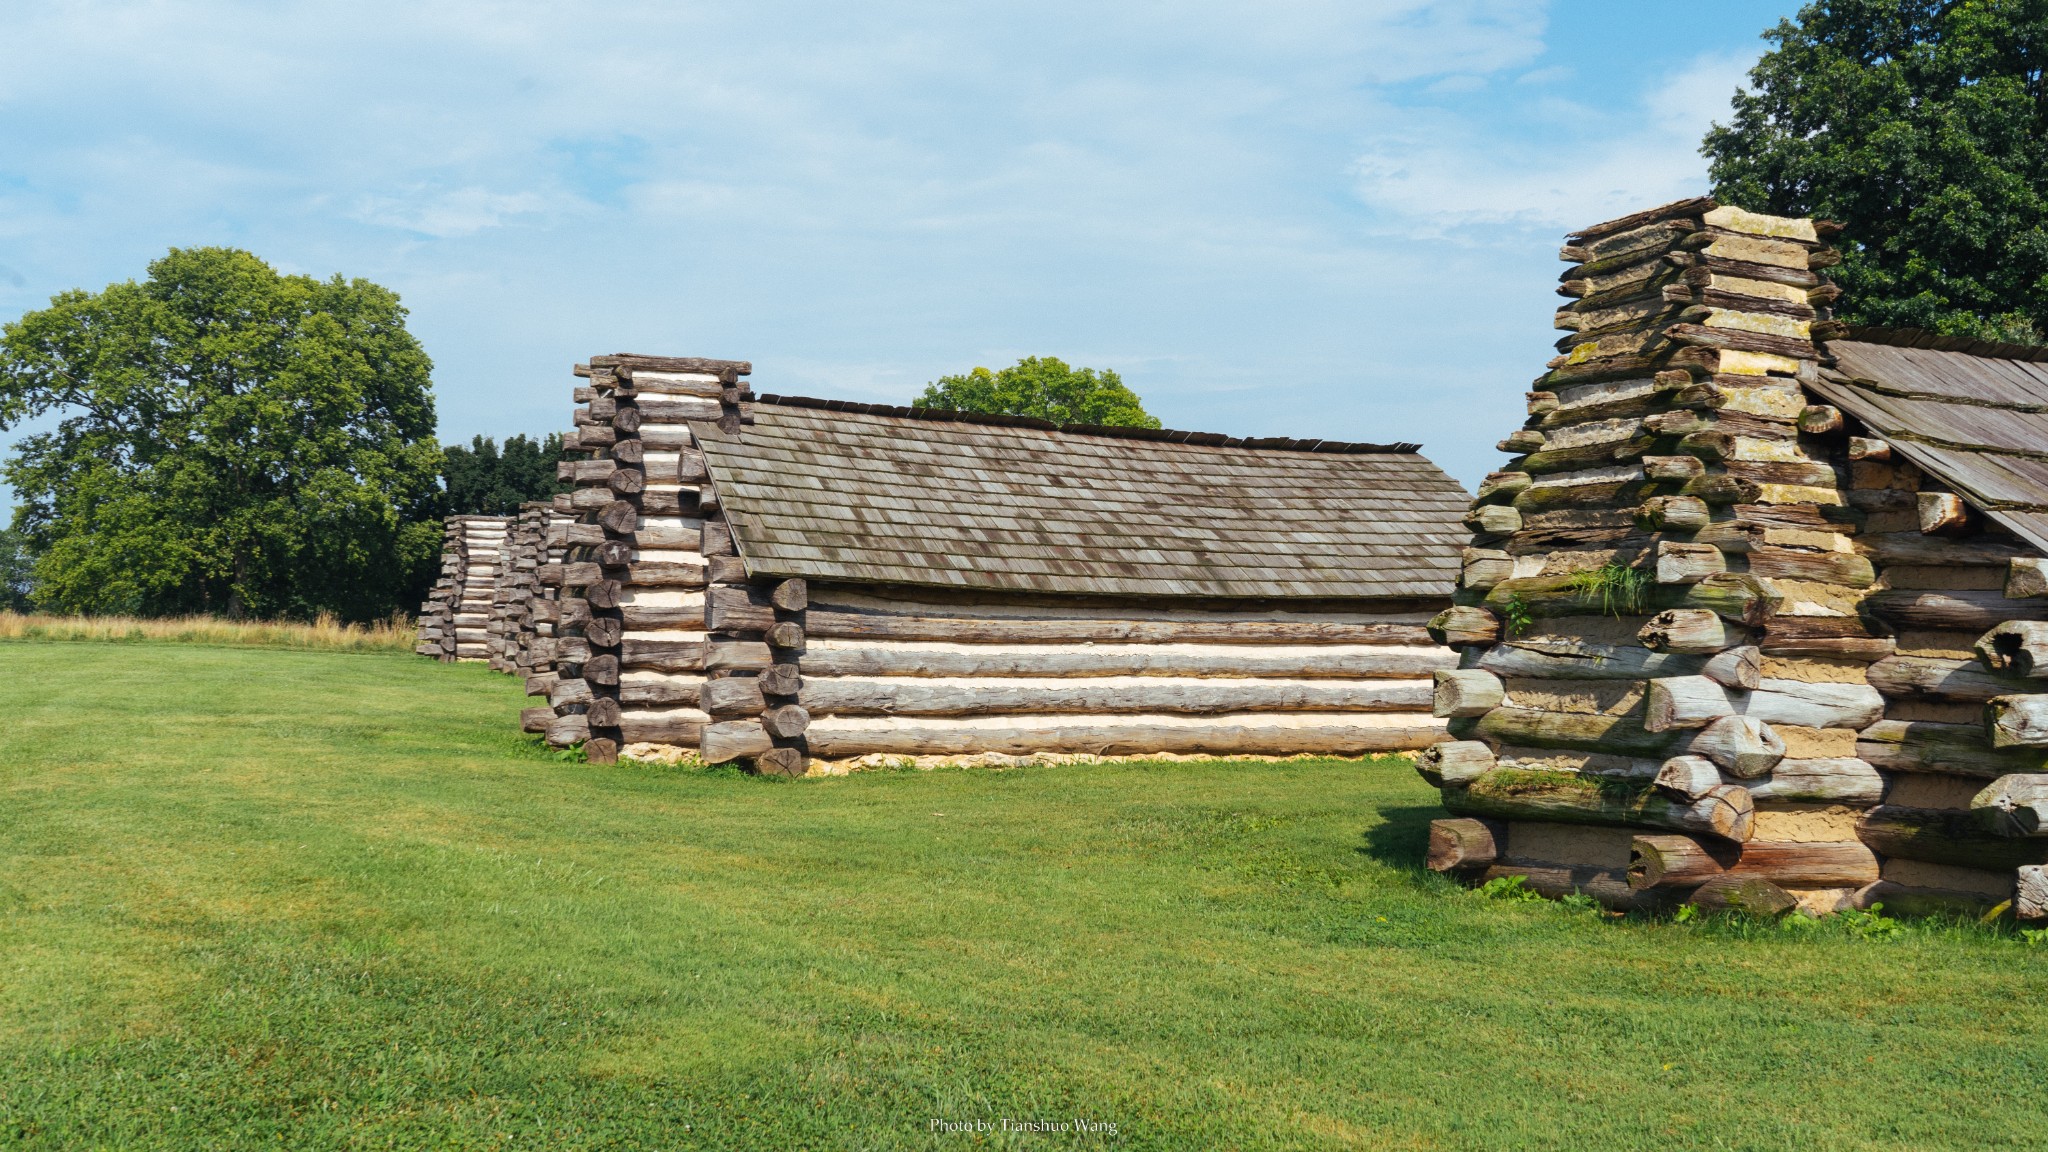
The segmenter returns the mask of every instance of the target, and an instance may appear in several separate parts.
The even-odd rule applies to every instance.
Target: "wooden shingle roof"
[[[1470,497],[1411,445],[1361,445],[1289,440],[1249,441],[1199,433],[1063,428],[1034,420],[986,418],[793,398],[761,397],[751,423],[730,436],[708,423],[693,424],[743,559],[752,575],[1070,595],[1293,598],[1440,597],[1450,594],[1469,532],[1459,523]]]
[[[2048,350],[1905,330],[1851,329],[1850,339],[1827,342],[1834,362],[1812,386],[1814,391],[1862,422],[1897,451],[1953,489],[1987,516],[2036,546],[2048,550]]]

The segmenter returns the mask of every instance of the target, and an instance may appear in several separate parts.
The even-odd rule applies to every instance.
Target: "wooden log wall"
[[[1539,892],[1585,891],[1615,907],[1648,907],[1690,899],[1716,907],[1835,909],[1881,881],[1881,855],[1858,829],[1887,800],[1888,776],[1864,756],[1859,734],[1883,718],[1887,702],[1864,673],[1894,642],[1862,607],[1880,589],[1861,510],[1842,495],[1848,462],[1839,414],[1814,403],[1802,387],[1822,358],[1814,339],[1840,333],[1828,310],[1838,291],[1819,274],[1837,258],[1821,241],[1831,226],[1750,213],[1698,199],[1574,233],[1563,251],[1559,354],[1528,396],[1528,422],[1500,445],[1515,458],[1480,487],[1458,606],[1433,623],[1434,634],[1462,650],[1461,670],[1441,677],[1438,704],[1459,741],[1431,751],[1419,766],[1455,816],[1439,829],[1432,864],[1476,878],[1520,874]]]
[[[458,516],[446,520],[441,577],[421,607],[418,652],[446,661],[467,660],[485,661],[491,658],[491,626],[494,590],[508,522],[506,517]]]
[[[560,558],[560,548],[549,549],[556,521],[567,519],[554,511],[549,501],[527,502],[508,528],[503,571],[494,589],[491,635],[493,669],[524,678],[552,669],[552,652],[537,647],[537,641],[554,638],[554,623],[559,613],[558,589],[543,586],[539,579],[541,567]]]

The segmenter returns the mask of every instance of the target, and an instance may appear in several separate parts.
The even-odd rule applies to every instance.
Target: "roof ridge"
[[[1881,326],[1849,325],[1846,341],[1900,347],[1954,352],[1988,358],[2028,361],[2048,361],[2048,346],[2028,345],[1963,336],[1944,335],[1917,328],[1893,328]]]
[[[920,406],[901,406],[769,393],[753,395],[754,403],[871,415],[990,426],[1018,427],[1080,435],[1221,447],[1345,454],[1419,454],[1422,445],[1405,442],[1378,444],[1280,437],[1266,438],[1241,438],[1219,433],[1056,422],[1033,417],[979,413]]]

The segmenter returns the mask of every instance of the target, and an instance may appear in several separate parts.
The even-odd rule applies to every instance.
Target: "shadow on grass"
[[[1365,831],[1359,852],[1387,866],[1419,874],[1426,872],[1425,861],[1430,822],[1446,815],[1439,804],[1379,808],[1380,822]]]

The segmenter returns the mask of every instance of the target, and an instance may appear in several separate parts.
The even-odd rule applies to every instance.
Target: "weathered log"
[[[1725,623],[1719,615],[1706,609],[1672,609],[1657,614],[1639,631],[1638,636],[1645,648],[1657,652],[1684,654],[1708,654],[1721,651],[1731,643]]]
[[[1760,577],[1818,582],[1854,588],[1867,587],[1875,582],[1875,569],[1869,559],[1856,553],[1780,547],[1758,544],[1749,550],[1749,572]]]
[[[2027,682],[1986,671],[1978,661],[1952,658],[1892,655],[1875,663],[1865,672],[1868,682],[1888,697],[1905,700],[1936,700],[1980,703],[2025,689]]]
[[[1758,689],[1748,694],[1740,710],[1746,716],[1771,723],[1818,728],[1865,728],[1883,716],[1884,698],[1877,689],[1865,684],[1808,683],[1789,679],[1765,678]]]
[[[1690,455],[1682,456],[1644,456],[1642,462],[1645,477],[1653,480],[1682,482],[1704,473],[1704,466],[1699,458]]]
[[[763,671],[775,662],[766,643],[751,641],[717,640],[709,643],[704,652],[702,666],[707,670]]]
[[[1748,691],[1758,688],[1762,681],[1762,658],[1760,649],[1754,646],[1742,646],[1724,651],[1710,658],[1702,672],[1704,676],[1726,687]]]
[[[602,507],[598,517],[600,526],[621,536],[631,535],[636,529],[642,508],[631,501],[611,497]]]
[[[554,747],[569,747],[589,739],[591,726],[581,713],[557,716],[548,726],[544,735],[545,742]]]
[[[710,587],[706,599],[705,622],[708,630],[724,632],[761,632],[776,624],[775,611],[765,591],[742,586],[718,585]]]
[[[2004,902],[1999,897],[1978,891],[1961,891],[1930,886],[1905,884],[1881,879],[1857,891],[1847,900],[1850,907],[1867,910],[1881,908],[1892,914],[1915,917],[1928,916],[1980,918]]]
[[[1644,501],[1635,514],[1637,522],[1648,531],[1696,532],[1709,524],[1713,518],[1706,502],[1692,496],[1660,496]]]
[[[637,631],[676,629],[701,630],[705,627],[706,613],[705,605],[701,599],[698,603],[682,605],[659,605],[625,604],[619,610],[625,629]]]
[[[686,705],[697,708],[701,705],[704,680],[693,677],[681,680],[622,680],[618,690],[618,700],[621,705]]]
[[[557,679],[548,696],[550,706],[557,709],[573,705],[586,704],[595,697],[588,681],[581,678]]]
[[[1499,619],[1486,609],[1474,606],[1454,606],[1438,614],[1427,625],[1427,635],[1438,643],[1453,647],[1490,645],[1500,638],[1501,628]]]
[[[1699,798],[1725,782],[1716,766],[1704,756],[1685,755],[1669,758],[1661,767],[1654,782],[1657,787],[1690,800]]]
[[[706,644],[699,640],[675,641],[655,641],[626,638],[621,641],[620,658],[623,667],[646,671],[693,672],[704,668],[706,664]]]
[[[803,578],[785,580],[776,585],[770,596],[770,601],[774,607],[787,611],[803,611],[808,603],[808,584]]]
[[[1648,682],[1647,703],[1643,728],[1649,732],[1665,732],[1674,730],[1703,728],[1718,718],[1735,714],[1735,709],[1723,687],[1718,683],[1703,676],[1656,678]]]
[[[539,706],[520,710],[521,731],[528,733],[544,733],[556,718],[554,710],[547,706]]]
[[[1671,834],[1637,835],[1631,846],[1630,883],[1639,888],[1694,886],[1724,874],[1759,877],[1789,888],[1856,887],[1879,879],[1880,863],[1875,854],[1861,842],[1780,842],[1751,840],[1737,847],[1718,840],[1702,840]]]
[[[591,655],[583,664],[583,676],[594,685],[609,686],[617,684],[619,675],[619,657],[608,654]]]
[[[1463,670],[1441,670],[1434,673],[1434,689],[1431,714],[1441,718],[1480,716],[1500,703],[1504,694],[1504,687],[1499,677],[1480,669]]]
[[[592,609],[607,610],[619,607],[623,589],[620,582],[612,579],[601,579],[590,582],[584,589],[584,597]]]
[[[794,778],[805,776],[808,769],[808,758],[802,749],[794,747],[775,747],[761,753],[754,759],[754,769],[758,774]]]
[[[1670,735],[1646,732],[1639,717],[1559,712],[1509,706],[1497,707],[1476,720],[1472,735],[1491,741],[1541,748],[1574,749],[1662,759],[1674,741]]]
[[[1892,565],[1989,567],[2006,568],[2023,552],[2015,546],[1984,537],[1968,540],[1930,538],[1917,532],[1891,532],[1865,537],[1860,541],[1875,562],[1888,566]]]
[[[2009,773],[2048,772],[2048,750],[2020,748],[1995,749],[1984,726],[1976,724],[1954,724],[1883,719],[1858,733],[1857,756],[1886,771],[1940,774],[1992,779]]]
[[[1605,645],[1588,642],[1558,643],[1531,640],[1507,642],[1484,652],[1478,666],[1499,676],[1544,679],[1643,680],[1655,677],[1699,674],[1709,659],[1702,655],[1654,652],[1631,645]]]
[[[1503,471],[1487,474],[1479,487],[1476,498],[1477,502],[1489,502],[1503,497],[1509,499],[1532,485],[1534,479],[1529,473],[1518,471]]]
[[[1688,903],[1709,912],[1725,912],[1765,918],[1784,916],[1797,906],[1797,898],[1762,876],[1725,874],[1703,882],[1688,899]]]
[[[585,638],[594,649],[607,649],[619,647],[624,625],[620,619],[613,617],[596,617],[584,624],[583,629]]]
[[[2035,921],[2048,917],[2048,868],[2041,865],[2024,865],[2016,870],[2016,890],[2013,909],[2016,920]]]
[[[866,679],[808,676],[799,701],[816,714],[844,716],[955,716],[1071,713],[1203,715],[1264,711],[1367,712],[1425,712],[1431,701],[1431,686],[1425,681],[1303,681],[1146,678],[1107,681],[1083,678],[965,682],[936,679]]]
[[[755,757],[774,747],[773,740],[757,720],[715,722],[704,725],[700,737],[700,755],[705,763],[714,764]]]
[[[2048,597],[2048,559],[2033,557],[2017,556],[2010,559],[2007,581],[2003,593],[2005,597],[2013,599]]]
[[[1507,836],[1505,824],[1497,821],[1466,817],[1432,820],[1426,859],[1427,868],[1440,873],[1470,873],[1494,864],[1499,858]]]
[[[1385,721],[1362,714],[1261,713],[1218,716],[1041,716],[998,720],[900,717],[871,718],[814,716],[805,738],[812,755],[834,759],[871,753],[894,755],[950,755],[992,752],[1022,755],[1063,752],[1109,755],[1179,754],[1346,755],[1419,749],[1444,738],[1443,722],[1426,717],[1389,716]]]
[[[1510,535],[1522,527],[1522,514],[1511,504],[1485,504],[1473,507],[1463,519],[1464,524],[1478,534],[1498,536]]]
[[[758,679],[763,692],[772,696],[786,696],[795,695],[800,691],[801,681],[798,665],[788,663],[772,664],[761,670]]]
[[[1513,566],[1513,559],[1506,551],[1495,549],[1468,548],[1463,550],[1460,583],[1462,587],[1482,592],[1490,589],[1501,580],[1511,577]]]
[[[1783,599],[1757,578],[1747,573],[1724,573],[1707,576],[1695,584],[1659,590],[1660,607],[1685,607],[1711,610],[1729,620],[1754,626],[1765,624],[1775,613]],[[1676,602],[1669,602],[1673,594],[1683,594]]]
[[[1672,797],[1653,788],[1630,789],[1568,773],[1497,769],[1478,778],[1465,790],[1446,789],[1442,801],[1454,814],[1528,820],[1664,828],[1714,835],[1739,842],[1750,837],[1754,807],[1745,788],[1724,785],[1695,800]]]
[[[1848,441],[1847,456],[1852,461],[1884,461],[1891,459],[1891,449],[1887,442],[1876,438],[1851,436]]]
[[[825,639],[881,639],[978,643],[1233,643],[1237,644],[1328,643],[1421,645],[1429,642],[1428,633],[1419,625],[1304,621],[1216,620],[1143,620],[1083,618],[984,618],[901,615],[819,609],[814,606],[807,611],[803,628],[810,637]]]
[[[591,701],[585,713],[587,719],[593,729],[605,729],[618,727],[621,715],[620,701],[612,697],[597,697]]]
[[[1745,782],[1753,798],[1759,800],[1827,802],[1855,805],[1875,805],[1882,801],[1885,788],[1883,779],[1871,764],[1858,758],[1782,759],[1767,775]]]
[[[767,707],[761,688],[756,677],[720,677],[705,681],[701,690],[702,709],[714,717],[756,716]]]
[[[686,747],[698,744],[705,728],[709,727],[704,714],[700,710],[686,708],[666,711],[623,711],[618,728],[623,740],[628,743],[655,743]]]
[[[2048,839],[1997,836],[1985,829],[1974,811],[1880,806],[1864,814],[1857,824],[1858,838],[1882,856],[2000,871],[2015,869],[2023,865],[2048,863]]]
[[[1996,591],[1959,591],[1895,590],[1876,593],[1863,602],[1874,614],[1898,628],[1982,632],[2010,620],[2048,620],[2048,599],[2009,599]]]
[[[764,728],[771,736],[784,739],[792,739],[802,736],[809,726],[810,718],[807,710],[797,704],[785,704],[768,709],[761,714],[761,722]]]
[[[1757,641],[1763,653],[1776,656],[1789,655],[1835,656],[1856,659],[1877,660],[1892,654],[1896,643],[1889,638],[1872,635],[1867,624],[1855,616],[1773,616]]]
[[[1739,715],[1720,718],[1707,726],[1684,743],[1684,752],[1706,757],[1729,775],[1741,779],[1751,779],[1767,773],[1783,759],[1787,749],[1785,743],[1767,723],[1752,717]]]
[[[949,650],[882,646],[857,648],[813,647],[802,657],[805,671],[817,676],[1037,677],[1088,676],[1182,676],[1227,678],[1348,679],[1425,678],[1457,664],[1456,653],[1434,646],[1413,648],[1320,646],[1275,650],[1237,644],[1211,647],[1107,644],[1045,650],[1040,645],[1023,651],[990,645],[962,645]]]
[[[2008,621],[1986,632],[1974,645],[1981,661],[1992,670],[2023,677],[2048,677],[2048,621]]]
[[[1985,829],[1996,835],[2008,837],[2048,836],[2048,773],[2029,773],[2003,776],[1991,782],[1972,799],[1971,808]]]
[[[736,546],[730,529],[724,520],[706,519],[704,523],[699,547],[699,551],[707,557],[736,555]]]
[[[692,589],[704,588],[708,584],[705,565],[688,562],[635,562],[627,566],[626,582],[638,587],[649,588],[658,587]]]
[[[1962,535],[1974,529],[1969,507],[1960,495],[1944,492],[1920,492],[1917,496],[1917,512],[1919,529],[1924,535]]]
[[[793,621],[780,621],[768,628],[764,634],[765,641],[773,648],[788,650],[796,650],[804,647],[805,637],[803,626]]]
[[[1413,759],[1419,775],[1433,787],[1462,787],[1496,766],[1496,758],[1490,746],[1480,741],[1460,740],[1435,744],[1420,751]]]
[[[1727,572],[1726,556],[1717,548],[1707,544],[1686,544],[1667,540],[1659,542],[1655,570],[1657,582],[1661,584],[1693,584],[1711,575]]]
[[[1986,703],[1986,716],[1994,748],[2033,748],[2048,747],[2048,694],[2016,694],[1995,697]]]

